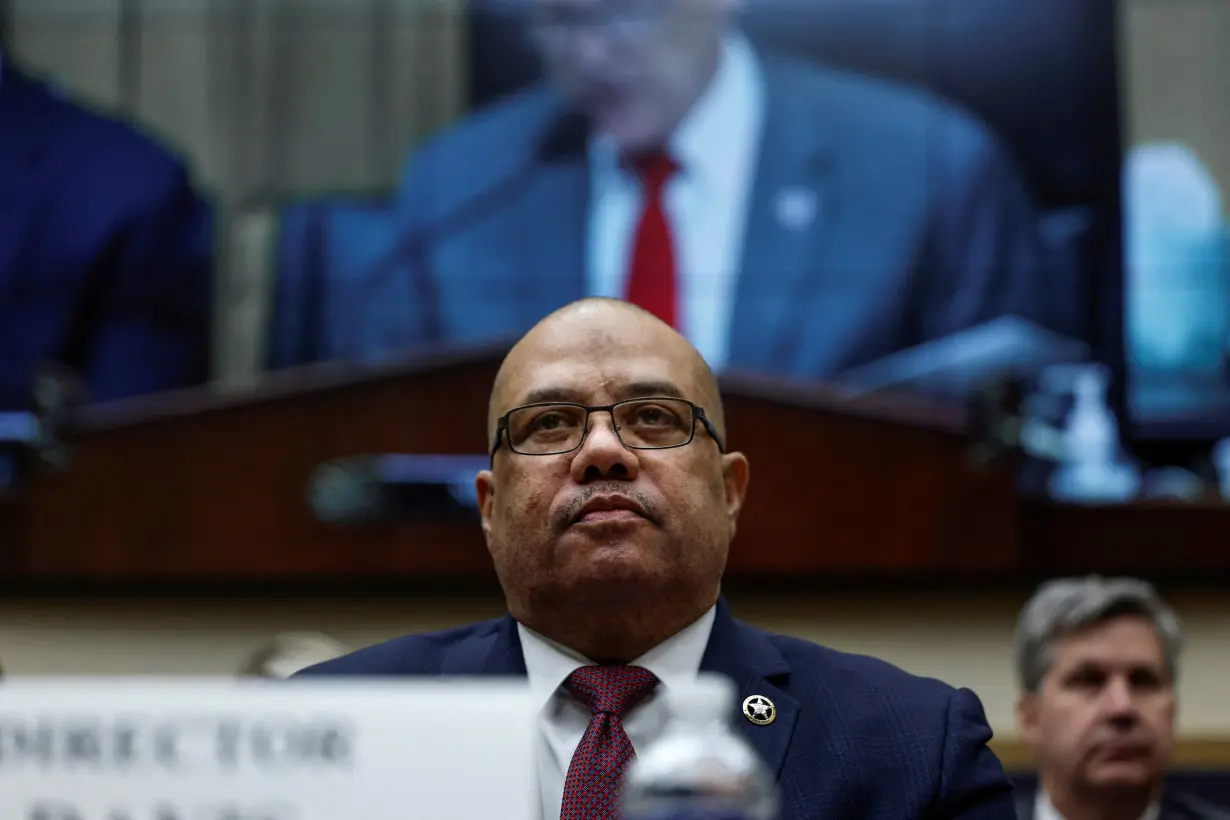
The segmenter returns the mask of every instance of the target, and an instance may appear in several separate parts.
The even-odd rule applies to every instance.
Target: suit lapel
[[[772,644],[761,635],[734,620],[724,599],[720,598],[712,631],[701,665],[701,671],[721,673],[733,680],[737,688],[737,729],[758,751],[775,777],[780,774],[799,713],[800,703],[780,687],[790,672],[789,664]],[[509,614],[494,622],[490,632],[456,648],[442,669],[444,675],[526,676],[526,667],[515,620]],[[754,724],[744,716],[741,703],[747,698],[759,695],[773,702],[776,713],[774,720],[767,725]]]
[[[789,675],[790,667],[778,650],[761,635],[739,624],[731,615],[725,598],[719,600],[712,633],[701,666],[701,671],[721,673],[732,679],[737,687],[738,713],[735,717],[740,732],[758,750],[775,777],[779,777],[801,707],[795,699],[778,686]],[[773,721],[766,725],[753,724],[744,714],[742,704],[746,698],[760,696],[771,701],[777,712]]]
[[[805,102],[813,96],[804,88],[796,88],[794,74],[770,61],[764,61],[766,108],[758,165],[750,205],[731,331],[730,367],[737,369],[764,369],[788,361],[801,322],[806,320],[805,299],[813,273],[828,268],[828,235],[833,215],[829,173],[830,150],[819,113]]]
[[[494,638],[486,647],[478,647],[482,654],[480,674],[498,676],[513,676],[524,677],[527,673],[516,622],[510,614],[498,620]]]
[[[488,622],[488,628],[468,639],[453,646],[441,664],[440,674],[446,676],[468,676],[523,677],[527,674],[516,623],[512,616],[507,614],[501,618]]]

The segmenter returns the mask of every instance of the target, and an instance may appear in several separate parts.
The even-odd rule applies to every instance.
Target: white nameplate
[[[538,794],[533,763],[535,706],[524,681],[294,682],[248,682],[181,680],[11,679],[0,686],[0,817],[4,820],[462,820],[530,820],[537,812]]]

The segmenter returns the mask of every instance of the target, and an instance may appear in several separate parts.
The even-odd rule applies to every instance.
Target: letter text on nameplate
[[[300,681],[280,683],[174,679],[15,679],[4,683],[0,707],[0,818],[19,820],[335,820],[339,817],[362,817],[366,820],[402,820],[409,815],[437,820],[501,817],[505,820],[530,820],[538,811],[533,761],[535,702],[524,680],[413,680],[400,683]]]

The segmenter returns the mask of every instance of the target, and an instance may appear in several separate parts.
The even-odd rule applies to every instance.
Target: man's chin
[[[1091,784],[1101,789],[1134,791],[1143,788],[1152,786],[1157,777],[1154,767],[1149,761],[1142,760],[1101,761],[1089,775]]]
[[[608,580],[613,582],[624,580],[631,581],[646,577],[652,577],[658,573],[655,568],[647,547],[632,541],[615,540],[608,542],[590,544],[581,552],[575,555],[574,570],[577,578],[591,578],[597,581]]]
[[[600,109],[591,116],[597,132],[610,139],[622,155],[633,155],[661,148],[662,137],[644,119],[623,108]]]
[[[615,542],[606,544],[594,544],[573,554],[560,577],[579,596],[587,597],[592,595],[621,597],[624,593],[643,594],[654,591],[662,586],[669,574],[667,567],[656,561],[645,546],[627,542]]]

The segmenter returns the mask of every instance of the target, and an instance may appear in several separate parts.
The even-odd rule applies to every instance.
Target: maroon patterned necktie
[[[604,820],[618,817],[618,793],[623,774],[635,753],[621,722],[624,713],[652,692],[659,681],[653,673],[644,668],[627,666],[587,666],[574,671],[564,683],[564,688],[593,711],[591,721],[572,758],[566,777],[562,799],[561,820]]]

